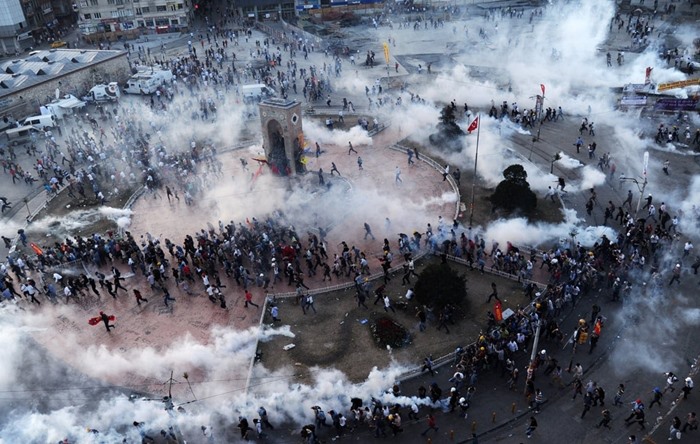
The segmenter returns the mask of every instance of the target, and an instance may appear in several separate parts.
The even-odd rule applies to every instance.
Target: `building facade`
[[[55,25],[55,18],[53,10],[53,6],[51,0],[19,0],[26,20],[33,33],[41,33],[46,26],[50,27]]]
[[[15,55],[47,41],[60,40],[65,28],[74,23],[75,16],[72,0],[0,0],[0,49],[4,55]]]
[[[32,28],[26,19],[21,0],[4,0],[0,2],[0,48],[5,55],[15,54],[21,52],[25,49],[31,47],[34,43],[32,35]]]
[[[153,30],[157,32],[173,32],[187,29],[191,20],[192,9],[190,0],[77,0],[78,18],[78,25],[82,35],[89,36],[102,33],[107,37],[111,34],[118,35],[142,29]]]
[[[296,15],[295,6],[295,0],[237,0],[233,2],[239,16],[257,21],[276,20],[282,19],[289,20]]]

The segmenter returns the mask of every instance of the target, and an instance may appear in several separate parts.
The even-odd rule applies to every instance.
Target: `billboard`
[[[295,6],[296,10],[300,12],[306,10],[315,9],[319,9],[321,5],[320,4],[320,0],[296,0]]]
[[[623,96],[620,101],[620,106],[643,106],[647,105],[647,96]]]
[[[674,99],[670,98],[658,99],[654,105],[654,109],[660,111],[692,111],[696,109],[698,105],[699,98],[695,98],[683,99]]]
[[[680,81],[668,83],[663,83],[658,85],[657,90],[659,92],[665,91],[678,88],[683,88],[687,86],[700,85],[700,77],[695,79],[691,79]]]

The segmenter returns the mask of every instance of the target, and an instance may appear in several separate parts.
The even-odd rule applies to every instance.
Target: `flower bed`
[[[374,322],[370,326],[373,338],[377,344],[381,347],[389,346],[393,348],[401,348],[411,343],[411,337],[409,331],[399,323],[386,316],[381,316]]]

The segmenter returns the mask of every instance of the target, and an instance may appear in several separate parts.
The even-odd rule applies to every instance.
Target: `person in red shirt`
[[[245,290],[245,308],[247,308],[249,304],[255,306],[256,308],[260,308],[259,305],[253,302],[252,301],[252,295],[249,290]]]
[[[139,290],[135,289],[133,289],[134,294],[138,305],[140,306],[141,305],[141,301],[148,303],[148,299],[142,297],[142,295]]]
[[[425,436],[430,430],[434,430],[436,434],[438,432],[438,428],[436,425],[436,419],[433,414],[428,414],[428,423],[427,421],[428,428],[420,435]]]

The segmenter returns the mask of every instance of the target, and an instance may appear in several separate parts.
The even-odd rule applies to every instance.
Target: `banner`
[[[542,84],[539,86],[541,87],[542,95],[545,96],[545,86],[546,85]]]
[[[692,111],[697,109],[698,103],[698,98],[686,99],[672,99],[658,99],[655,104],[654,107],[655,110],[668,111]]]
[[[668,83],[662,83],[657,86],[657,91],[660,92],[678,88],[682,88],[687,86],[700,85],[700,77],[695,79],[691,79],[680,81]]]
[[[647,105],[648,100],[648,96],[623,96],[620,100],[620,106],[643,106]]]
[[[38,245],[34,243],[30,243],[30,246],[33,251],[38,255],[40,256],[43,255],[43,251]]]
[[[653,92],[653,88],[652,85],[640,84],[635,84],[629,83],[631,84],[624,85],[623,88],[623,93],[640,93],[644,92],[649,93]]]

